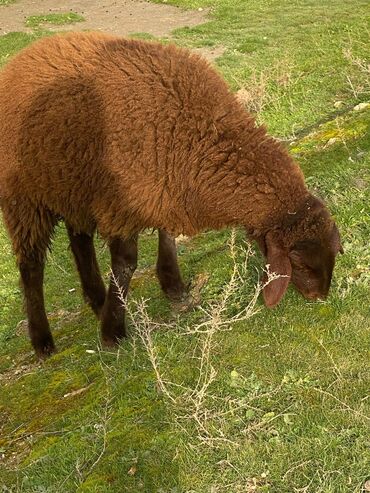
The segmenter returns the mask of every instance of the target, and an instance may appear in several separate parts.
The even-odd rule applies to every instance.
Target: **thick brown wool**
[[[172,299],[180,299],[185,289],[177,263],[175,240],[168,233],[192,235],[204,230],[240,224],[257,241],[270,268],[278,277],[263,287],[265,305],[272,307],[279,303],[291,282],[308,299],[327,297],[337,253],[342,250],[338,230],[324,204],[307,192],[302,173],[283,147],[258,127],[214,69],[198,56],[179,48],[91,33],[62,35],[46,38],[25,49],[9,62],[0,74],[0,204],[17,259],[24,291],[30,337],[37,355],[44,357],[56,351],[46,315],[43,292],[43,275],[46,252],[55,226],[60,219],[64,219],[85,298],[101,321],[102,342],[108,345],[116,344],[125,334],[124,307],[116,289],[125,297],[138,259],[137,234],[144,228],[159,228],[159,244],[156,270],[163,292]],[[93,234],[96,228],[107,241],[111,256],[112,273],[108,293],[101,277],[93,245]]]
[[[104,238],[127,237],[147,227],[164,229],[174,234],[193,235],[205,229],[216,229],[230,225],[243,225],[251,234],[262,235],[302,207],[309,196],[301,170],[279,143],[267,135],[263,127],[257,128],[254,121],[214,69],[200,57],[177,47],[120,38],[94,33],[74,33],[46,38],[25,49],[8,63],[0,75],[0,199],[5,221],[18,257],[38,249],[43,252],[55,223],[62,217],[77,232],[93,232],[96,227]]]

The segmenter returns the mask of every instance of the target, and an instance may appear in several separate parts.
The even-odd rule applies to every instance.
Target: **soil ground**
[[[82,15],[87,21],[66,26],[47,26],[54,30],[64,30],[69,29],[74,31],[91,30],[97,30],[119,35],[126,35],[134,33],[147,33],[157,36],[165,36],[178,27],[192,26],[206,22],[207,10],[186,10],[163,4],[154,4],[142,1],[128,0],[108,0],[104,1],[98,0],[23,0],[15,3],[1,7],[0,35],[15,31],[30,31],[25,25],[26,18],[32,15],[55,13],[64,13],[72,11]]]

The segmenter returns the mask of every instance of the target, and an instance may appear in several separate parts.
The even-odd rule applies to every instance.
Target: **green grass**
[[[0,67],[5,64],[8,59],[18,51],[25,47],[31,42],[39,38],[41,33],[35,33],[31,34],[25,33],[17,33],[9,33],[0,37]]]
[[[341,229],[345,254],[339,258],[329,299],[323,303],[307,302],[291,289],[277,308],[269,312],[258,300],[259,312],[247,320],[226,326],[231,330],[214,332],[208,360],[199,374],[200,357],[207,337],[201,334],[185,334],[187,326],[194,329],[204,318],[197,309],[179,314],[163,297],[154,276],[156,237],[147,233],[141,238],[139,274],[132,283],[131,309],[136,312],[139,298],[146,298],[149,319],[168,325],[149,333],[159,371],[165,380],[164,394],[139,333],[144,324],[138,313],[139,328],[131,321],[131,337],[116,351],[100,351],[98,323],[83,303],[64,228],[59,227],[47,267],[45,283],[47,308],[59,353],[40,365],[35,360],[22,324],[22,299],[9,241],[3,227],[0,232],[0,488],[16,492],[116,493],[129,492],[162,493],[260,492],[283,493],[360,493],[369,473],[369,330],[370,255],[368,245],[370,230],[370,110],[352,111],[354,105],[368,98],[369,74],[361,61],[367,59],[365,2],[330,2],[322,16],[323,2],[270,2],[194,1],[177,0],[180,6],[212,6],[213,20],[202,26],[175,32],[175,41],[190,46],[221,44],[228,50],[218,61],[218,67],[236,90],[247,89],[250,99],[243,95],[250,107],[260,109],[259,117],[274,134],[292,139],[287,144],[302,167],[310,188],[326,200]],[[179,246],[180,264],[186,280],[208,279],[201,291],[203,306],[221,297],[233,267],[227,243],[231,232],[208,232]],[[241,310],[252,297],[261,260],[257,255],[250,258],[246,275],[227,305],[226,319]],[[40,34],[11,33],[0,38],[0,64]],[[217,372],[198,408],[199,384],[207,383],[211,366]],[[97,252],[105,277],[109,272],[108,251],[100,244]],[[238,247],[244,244],[241,230],[236,239]],[[257,33],[267,33],[267,41]]]
[[[353,3],[342,0],[320,2],[316,0],[273,0],[269,1],[253,0],[214,0],[174,0],[169,2],[182,7],[211,7],[210,22],[198,26],[177,29],[171,37],[178,43],[190,47],[209,47],[221,45],[227,50],[217,63],[223,74],[235,90],[243,88],[249,90],[250,81],[257,80],[265,96],[260,117],[275,135],[288,136],[332,114],[335,101],[345,99],[348,104],[363,98],[368,98],[370,89],[368,80],[364,87],[363,73],[352,59],[369,59],[369,26],[370,17],[367,0],[357,0]]]
[[[59,13],[40,15],[34,15],[27,17],[25,22],[26,26],[36,29],[45,24],[59,25],[70,24],[85,21],[85,18],[79,14],[72,12],[68,12],[66,13]]]
[[[15,2],[15,0],[0,0],[0,6],[3,5],[7,5]]]

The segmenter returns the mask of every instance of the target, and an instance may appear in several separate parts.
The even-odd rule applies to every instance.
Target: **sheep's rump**
[[[31,204],[41,204],[57,216],[62,216],[78,229],[91,229],[98,221],[104,231],[104,223],[109,222],[114,231],[115,216],[126,210],[126,216],[119,223],[126,222],[127,231],[136,227],[161,226],[159,216],[176,214],[176,200],[187,195],[194,188],[188,184],[199,165],[199,155],[205,156],[215,137],[214,123],[223,119],[239,107],[223,81],[207,63],[196,55],[175,47],[119,38],[93,33],[56,35],[36,42],[12,59],[0,74],[0,187],[3,205],[20,195]]]

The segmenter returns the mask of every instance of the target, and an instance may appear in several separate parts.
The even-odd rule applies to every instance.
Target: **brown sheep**
[[[325,297],[328,292],[336,255],[341,249],[338,231],[325,206],[308,192],[301,170],[280,144],[259,128],[218,74],[206,61],[184,49],[94,33],[73,33],[45,38],[23,50],[8,63],[0,76],[0,199],[5,223],[12,241],[23,284],[31,340],[38,356],[48,355],[55,350],[44,307],[43,276],[45,257],[55,225],[62,218],[66,223],[85,298],[101,319],[103,343],[112,344],[125,335],[124,312],[112,277],[107,295],[97,264],[92,238],[96,228],[110,246],[113,274],[126,294],[137,259],[137,235],[143,228],[156,228],[160,230],[157,270],[162,287],[169,296],[178,297],[185,290],[177,264],[174,240],[168,235],[193,235],[204,230],[240,225],[257,241],[272,271],[283,275],[264,288],[265,304],[271,308],[280,301],[290,281],[308,298]]]

